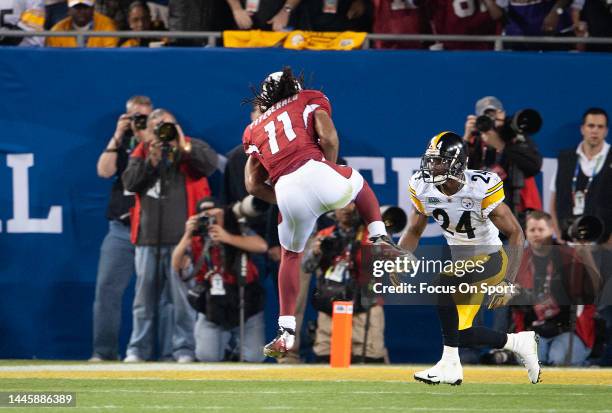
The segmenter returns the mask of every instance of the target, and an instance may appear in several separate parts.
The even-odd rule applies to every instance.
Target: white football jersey
[[[0,27],[5,28],[17,27],[21,30],[28,31],[39,31],[43,30],[45,15],[44,3],[43,0],[0,0]],[[43,46],[45,40],[41,37],[24,37],[20,45],[37,46]]]
[[[424,215],[433,217],[443,230],[443,234],[449,245],[489,246],[494,247],[486,250],[492,252],[498,250],[501,243],[498,230],[488,217],[489,213],[504,201],[503,183],[497,174],[492,172],[466,169],[464,173],[465,184],[458,192],[451,196],[445,195],[432,183],[425,183],[421,176],[421,171],[417,172],[410,178],[410,198],[415,208]]]

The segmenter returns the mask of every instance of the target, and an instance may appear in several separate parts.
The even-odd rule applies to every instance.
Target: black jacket
[[[469,145],[468,150],[468,168],[473,169],[497,170],[496,165],[505,171],[506,177],[502,177],[504,182],[505,202],[514,212],[514,194],[522,188],[524,178],[533,177],[539,173],[542,165],[542,156],[534,142],[529,136],[525,136],[524,140],[520,141],[515,140],[513,143],[507,144],[501,154],[497,154],[493,148],[487,147],[483,148],[478,138],[473,145]]]

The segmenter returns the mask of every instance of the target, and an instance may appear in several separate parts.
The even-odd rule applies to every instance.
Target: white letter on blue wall
[[[34,165],[33,158],[33,154],[9,154],[7,157],[7,166],[13,169],[13,218],[7,221],[7,232],[12,233],[62,233],[62,206],[51,206],[48,215],[46,219],[29,218],[29,188],[28,169]]]

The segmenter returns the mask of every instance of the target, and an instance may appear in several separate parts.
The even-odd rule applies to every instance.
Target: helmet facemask
[[[453,154],[447,153],[439,154],[438,150],[428,150],[421,160],[421,175],[425,183],[431,183],[435,185],[441,185],[445,183],[450,179],[454,180],[462,184],[465,184],[463,173],[467,162],[462,162],[459,157],[459,151]]]

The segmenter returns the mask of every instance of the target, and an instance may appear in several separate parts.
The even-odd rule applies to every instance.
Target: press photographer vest
[[[602,241],[608,238],[612,229],[612,150],[610,150],[599,173],[594,177],[586,195],[585,204],[584,215],[594,215],[602,219],[605,225],[604,232],[602,236]],[[558,167],[556,179],[556,207],[558,220],[562,231],[566,230],[567,226],[565,222],[573,216],[572,181],[578,160],[578,156],[575,149],[561,151],[558,158]],[[583,190],[587,184],[588,178],[579,166],[576,187],[577,192]]]

